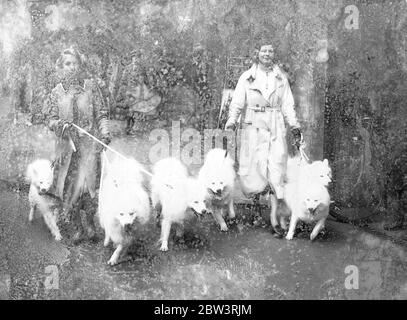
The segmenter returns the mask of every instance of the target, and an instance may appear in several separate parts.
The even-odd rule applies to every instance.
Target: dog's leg
[[[322,218],[324,219],[319,220],[315,226],[310,236],[310,239],[311,241],[314,240],[319,233],[321,229],[325,226],[325,222],[326,218]]]
[[[31,205],[30,208],[29,216],[28,218],[29,222],[32,222],[34,217],[35,208],[35,204],[33,205]]]
[[[121,244],[119,244],[112,255],[108,262],[108,264],[113,266],[114,265],[118,263],[118,260],[122,250],[123,250],[124,246]]]
[[[276,195],[274,193],[270,193],[270,199],[271,211],[270,218],[271,224],[274,230],[276,228],[278,224],[277,217],[277,209],[278,203]]]
[[[50,212],[48,211],[49,212],[45,212],[43,216],[46,224],[50,230],[56,241],[60,241],[62,238],[59,229],[57,225],[55,216]]]
[[[233,199],[232,197],[229,203],[229,218],[233,219],[233,217],[234,219],[236,215],[234,209],[234,204]]]
[[[104,245],[106,247],[108,246],[110,242],[110,238],[107,232],[105,232]]]
[[[168,251],[168,240],[170,232],[171,226],[171,222],[169,219],[163,218],[161,224],[161,245],[160,250],[163,251]]]
[[[287,232],[286,239],[288,240],[292,240],[294,236],[295,231],[298,220],[297,216],[293,214],[292,213],[291,218],[288,233]]]
[[[212,211],[215,219],[218,223],[220,225],[221,231],[228,231],[228,228],[225,221],[224,222],[223,213],[223,209],[217,210],[216,209]]]

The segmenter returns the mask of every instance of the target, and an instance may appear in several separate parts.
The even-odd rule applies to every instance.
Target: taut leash
[[[94,136],[82,128],[73,123],[71,123],[71,125],[81,132],[87,135],[94,140],[112,152],[120,157],[125,160],[129,160],[128,158],[116,150],[112,148]],[[138,168],[141,169],[139,170],[151,177],[153,177],[153,174],[146,170],[142,168]],[[162,182],[164,184],[168,187],[172,189],[173,189],[172,186],[166,183]]]

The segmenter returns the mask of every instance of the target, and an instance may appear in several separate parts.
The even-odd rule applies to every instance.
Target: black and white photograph
[[[259,312],[254,301],[277,300],[407,300],[407,0],[0,0],[0,300],[150,300],[146,313],[163,319],[170,317],[253,316]]]

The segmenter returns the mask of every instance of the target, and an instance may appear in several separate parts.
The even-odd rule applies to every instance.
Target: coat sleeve
[[[109,111],[107,105],[103,103],[101,90],[98,87],[95,81],[93,81],[92,86],[92,96],[94,109],[99,132],[101,136],[104,136],[109,134],[108,122],[109,116]]]
[[[239,78],[239,80],[233,93],[233,95],[232,100],[230,104],[229,111],[228,123],[236,123],[244,107],[245,107],[246,101],[245,79],[243,75]]]
[[[300,128],[300,125],[297,118],[294,105],[295,105],[293,96],[289,85],[288,80],[286,80],[284,86],[282,94],[282,112],[284,116],[284,117],[291,128]]]
[[[47,118],[47,125],[50,130],[54,132],[57,137],[60,137],[62,133],[61,122],[61,120],[59,116],[59,112],[58,97],[56,92],[54,88],[51,92],[49,100],[49,106]]]

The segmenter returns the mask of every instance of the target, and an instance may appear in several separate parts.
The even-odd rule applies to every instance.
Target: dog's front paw
[[[58,235],[55,235],[55,240],[57,241],[61,241],[62,240],[62,236],[60,234],[56,234]]]
[[[29,213],[28,220],[30,223],[33,221],[34,215],[34,211],[32,208]]]
[[[312,232],[310,236],[310,240],[312,241],[318,236],[319,232]]]
[[[117,264],[118,262],[118,258],[112,256],[107,263],[108,265],[113,266]]]
[[[161,251],[165,252],[168,251],[168,244],[165,242],[163,242],[160,248],[160,252]]]
[[[221,224],[220,227],[221,231],[226,231],[224,232],[228,231],[228,228],[225,222]]]
[[[285,240],[292,240],[294,235],[295,234],[289,233],[288,233],[285,238],[287,239]]]

